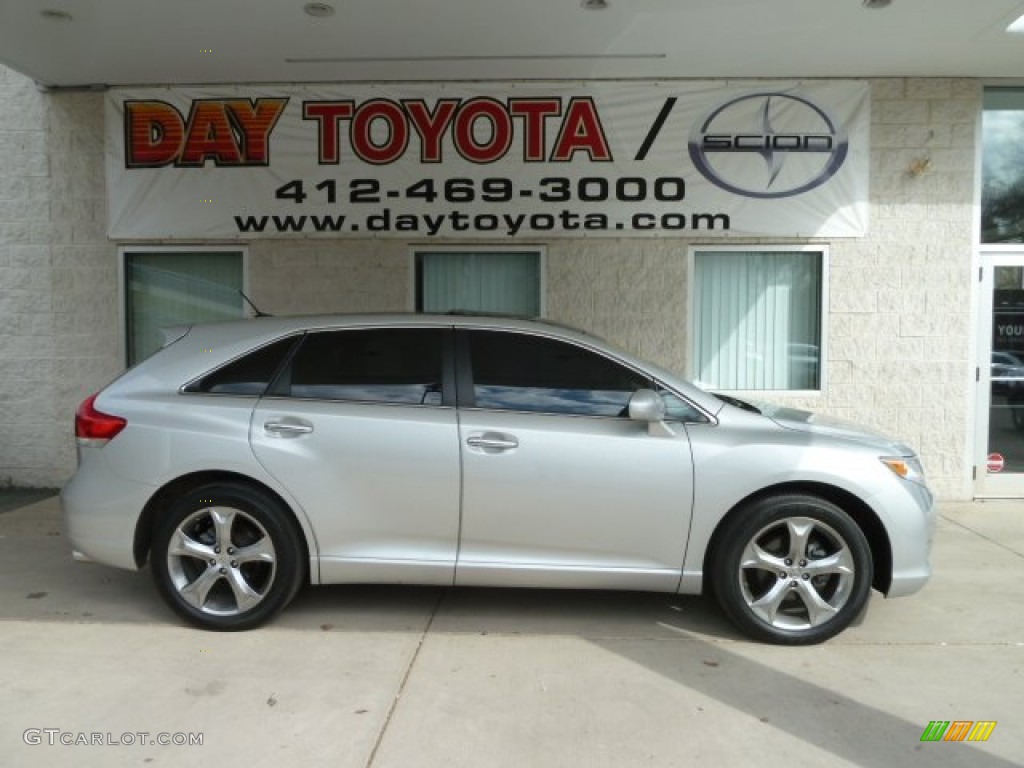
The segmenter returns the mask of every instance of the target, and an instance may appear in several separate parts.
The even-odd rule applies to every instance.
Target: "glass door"
[[[1024,497],[1024,255],[1004,253],[983,254],[981,316],[983,320],[979,346],[978,389],[978,437],[975,453],[975,495],[985,497]]]

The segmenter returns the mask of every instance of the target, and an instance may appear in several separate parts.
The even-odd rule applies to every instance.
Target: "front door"
[[[982,335],[978,347],[981,358],[978,368],[978,436],[975,448],[976,495],[983,497],[1024,497],[1024,255],[997,252],[983,254],[982,283]]]
[[[559,340],[524,333],[479,330],[459,333],[459,359],[464,371],[471,358],[472,377],[459,377],[460,435],[463,469],[463,510],[456,583],[461,585],[550,586],[674,591],[679,583],[692,503],[692,461],[685,427],[676,424],[674,436],[648,434],[647,426],[626,416],[627,403],[634,390],[653,386],[649,378],[594,351]]]

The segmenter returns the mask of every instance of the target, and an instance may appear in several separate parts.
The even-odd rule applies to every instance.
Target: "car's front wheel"
[[[712,588],[725,614],[747,635],[773,643],[799,645],[822,642],[841,632],[860,614],[869,598],[873,568],[870,546],[858,525],[839,507],[825,499],[804,495],[784,495],[763,498],[737,511],[725,524],[712,559]]]
[[[152,540],[151,569],[158,589],[167,603],[182,617],[205,628],[220,630],[242,630],[257,626],[280,612],[294,597],[303,579],[303,551],[298,535],[287,511],[278,500],[259,489],[234,483],[214,483],[195,488],[181,495],[155,524]]]

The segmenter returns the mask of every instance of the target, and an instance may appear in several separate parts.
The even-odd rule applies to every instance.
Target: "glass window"
[[[822,382],[823,250],[775,251],[700,250],[695,253],[694,338],[693,348],[695,379],[705,387],[729,390],[819,390]]]
[[[188,385],[184,391],[217,394],[262,396],[289,352],[299,337],[292,336],[267,345],[232,362]]]
[[[983,243],[1024,243],[1024,87],[1000,87],[985,89],[982,140],[983,147],[982,170],[981,230]]]
[[[626,416],[629,397],[638,389],[652,387],[649,379],[594,352],[563,342],[530,335],[505,332],[476,331],[469,333],[476,407],[494,409],[594,416]]]
[[[693,405],[667,390],[659,389],[658,391],[666,405],[666,421],[675,421],[687,423],[705,423],[708,421],[707,417],[703,414]]]
[[[416,253],[416,311],[439,313],[455,311],[500,313],[531,317],[540,316],[540,254],[535,251],[510,251],[499,250],[484,252],[455,251],[449,252],[434,251]]]
[[[301,398],[424,405],[440,405],[442,401],[442,329],[379,329],[308,333],[290,365],[290,383],[284,392],[292,397]]]
[[[125,254],[127,345],[128,365],[134,365],[160,349],[164,342],[162,327],[240,318],[244,316],[243,300],[240,292],[243,287],[243,261],[241,251],[211,252],[130,251]]]

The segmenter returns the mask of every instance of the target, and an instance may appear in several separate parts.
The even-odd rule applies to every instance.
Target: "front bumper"
[[[885,511],[883,518],[889,535],[892,551],[892,574],[890,586],[886,593],[887,599],[914,594],[923,588],[932,574],[931,553],[937,519],[937,512],[933,495],[927,487],[913,482],[902,482],[899,495],[891,499],[882,500],[878,508]]]

